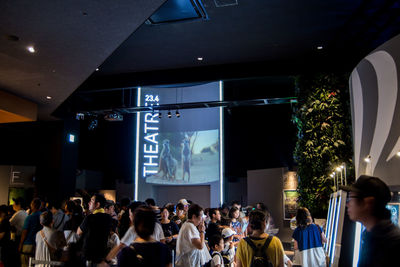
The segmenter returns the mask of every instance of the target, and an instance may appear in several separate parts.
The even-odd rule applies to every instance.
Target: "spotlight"
[[[158,118],[161,119],[162,117],[162,113],[160,112],[158,112]]]
[[[337,167],[336,170],[337,171],[341,171],[342,170],[341,167]]]
[[[331,176],[329,177],[332,177],[333,179],[334,175],[333,173],[329,175]]]
[[[395,154],[399,157],[400,157],[400,151]]]
[[[176,117],[179,118],[180,117],[180,113],[179,110],[176,110]]]
[[[364,161],[368,163],[372,162],[371,161],[371,157],[369,154],[365,159],[364,157]]]
[[[85,113],[76,113],[76,120],[84,120],[85,115],[83,114]]]
[[[168,115],[167,113],[168,118],[171,118],[172,116],[171,111],[168,111]]]
[[[88,128],[89,130],[93,130],[96,129],[97,125],[98,127],[98,123],[97,119],[92,119],[89,124]]]
[[[344,165],[341,165],[340,168],[343,169],[344,169]]]

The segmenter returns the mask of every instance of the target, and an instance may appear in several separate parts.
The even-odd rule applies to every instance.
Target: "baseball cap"
[[[229,237],[233,235],[236,235],[236,232],[229,228],[224,228],[222,231],[222,237],[225,238]]]
[[[345,191],[353,192],[357,193],[360,197],[367,197],[371,196],[375,198],[379,202],[383,204],[388,203],[391,199],[391,195],[390,190],[386,184],[380,179],[376,177],[365,175],[361,175],[354,184],[347,186],[340,186],[340,190],[341,189]]]
[[[189,204],[186,199],[181,199],[180,198],[179,203],[182,203],[184,205],[188,205]]]

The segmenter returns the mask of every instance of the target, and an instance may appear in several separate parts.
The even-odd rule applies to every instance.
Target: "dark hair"
[[[167,210],[169,214],[170,212],[168,208],[168,207],[165,206],[160,209],[160,213],[161,213],[165,210]]]
[[[188,213],[188,219],[192,219],[193,215],[197,216],[196,217],[200,216],[201,211],[203,211],[203,208],[200,206],[196,204],[192,204],[189,208]]]
[[[122,198],[120,201],[121,208],[122,207],[128,207],[130,205],[131,201],[129,198],[125,197],[126,198]]]
[[[35,198],[32,200],[33,206],[36,210],[39,210],[41,207],[42,203],[40,199],[39,198]]]
[[[183,210],[184,210],[184,205],[182,203],[178,203],[176,206],[176,209]]]
[[[255,210],[251,212],[249,216],[249,224],[252,230],[263,230],[262,227],[262,223],[265,222],[265,223],[267,222],[269,218],[269,214],[260,210]]]
[[[46,211],[42,213],[41,212],[40,219],[40,224],[44,226],[48,226],[49,227],[53,221],[53,216],[51,212],[47,211]]]
[[[0,208],[0,214],[3,213],[6,215],[8,214],[8,209],[7,205],[1,205]]]
[[[147,205],[143,202],[139,201],[135,201],[131,203],[128,207],[128,208],[132,213],[133,214],[134,214],[137,208],[142,206],[146,206]]]
[[[240,202],[236,200],[235,200],[231,202],[231,206],[236,205],[234,204],[239,205],[241,206]]]
[[[68,202],[67,200],[65,207],[66,211],[73,213],[75,213],[76,207],[77,206],[76,202],[75,202],[71,200],[69,200]]]
[[[59,201],[53,200],[52,200],[48,202],[48,209],[52,209],[53,207],[58,210],[58,208],[59,210],[61,206]]]
[[[111,200],[106,200],[105,204],[105,208],[110,208],[111,206],[115,206],[115,203]]]
[[[78,198],[73,200],[76,204],[80,206],[81,204],[82,206],[82,202],[81,199]]]
[[[134,223],[135,230],[139,237],[146,239],[150,237],[153,234],[156,222],[156,215],[153,210],[149,207],[143,206],[141,206],[137,208],[135,212]]]
[[[156,206],[155,201],[154,199],[150,198],[149,198],[144,201],[148,204],[146,205],[152,206]]]
[[[256,209],[259,204],[260,208],[259,209],[263,211],[268,211],[268,209],[264,203],[260,202],[256,203]]]
[[[231,218],[233,218],[233,213],[237,211],[239,211],[239,209],[235,207],[232,207],[229,211],[229,218],[233,219]]]
[[[220,210],[216,208],[212,208],[210,209],[209,210],[209,215],[211,219],[212,217],[212,215],[216,215],[218,213],[216,212]]]
[[[211,236],[208,240],[208,244],[211,249],[214,249],[216,245],[219,245],[221,239],[223,239],[223,237],[222,236],[217,234],[218,235],[215,235]]]
[[[99,203],[100,204],[100,208],[104,208],[106,201],[106,200],[103,194],[97,193],[95,195],[94,193],[95,199],[95,203]]]
[[[297,210],[296,218],[296,222],[297,226],[299,226],[303,228],[307,226],[308,224],[312,222],[311,217],[311,215],[308,209],[303,207],[302,207]]]
[[[175,209],[174,205],[170,203],[170,204],[165,205],[165,209],[166,207],[171,215],[172,214],[174,213],[174,209]]]

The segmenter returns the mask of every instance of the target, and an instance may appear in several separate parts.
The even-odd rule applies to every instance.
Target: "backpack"
[[[213,258],[205,264],[204,267],[211,267],[211,263],[213,259],[214,255],[218,254],[221,259],[223,263],[224,266],[225,264],[225,260],[221,254],[222,253],[220,253],[216,251],[214,251],[211,256]]]
[[[223,263],[225,267],[230,267],[230,266],[233,261],[233,259],[230,259],[229,256],[229,252],[227,253],[226,254],[222,252],[221,254],[223,259]]]
[[[252,259],[250,267],[273,267],[272,263],[270,262],[268,257],[266,253],[266,251],[269,245],[272,240],[272,236],[268,236],[268,237],[265,242],[262,246],[260,245],[256,246],[251,240],[249,237],[244,238],[244,239],[253,250],[254,251],[254,255]]]
[[[144,259],[142,255],[141,256],[135,248],[134,243],[133,243],[129,246],[132,251],[133,251],[134,255],[134,262],[132,262],[132,266],[139,266],[137,267],[141,266],[145,267],[146,265],[145,259]]]

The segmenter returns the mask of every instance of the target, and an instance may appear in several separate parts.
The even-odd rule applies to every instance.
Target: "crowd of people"
[[[231,206],[224,205],[220,208],[203,208],[197,204],[182,198],[176,205],[169,203],[159,208],[152,198],[142,202],[123,199],[117,204],[100,194],[94,194],[86,204],[78,200],[67,200],[62,206],[52,202],[47,203],[35,197],[27,208],[22,198],[13,199],[14,203],[11,207],[4,205],[0,206],[0,247],[1,251],[0,266],[28,266],[30,260],[34,259],[35,266],[46,267],[56,263],[62,263],[66,266],[93,266],[106,267],[110,266],[199,267],[234,267],[271,266],[275,267],[292,266],[292,261],[285,255],[281,241],[268,231],[273,221],[264,204],[258,202],[256,206],[242,209],[238,202],[233,202]],[[396,263],[391,256],[400,248],[400,230],[390,222],[390,213],[385,207],[391,198],[389,189],[379,178],[367,176],[361,176],[354,185],[342,189],[350,192],[346,202],[350,220],[362,222],[366,228],[363,234],[359,266],[392,266]],[[322,227],[314,224],[310,212],[305,208],[299,208],[296,216],[297,226],[293,233],[294,248],[298,253],[300,260],[296,263],[304,267],[313,266],[326,266],[325,252],[322,247],[326,240]]]
[[[35,260],[36,266],[44,267],[49,266],[50,262],[62,262],[66,266],[199,266],[251,266],[253,257],[257,250],[254,246],[265,245],[265,255],[261,255],[260,259],[277,266],[291,265],[291,261],[285,256],[281,240],[267,233],[271,220],[268,210],[262,203],[242,209],[240,203],[236,201],[220,208],[204,208],[183,198],[176,204],[169,203],[160,208],[153,199],[148,199],[144,202],[138,201],[132,202],[126,198],[121,200],[118,204],[106,199],[102,194],[94,194],[88,203],[81,203],[80,199],[67,201],[59,205],[52,202],[45,202],[35,197],[26,208],[23,198],[15,198],[12,206],[0,206],[0,234],[1,262],[6,266],[28,266],[30,258]]]

